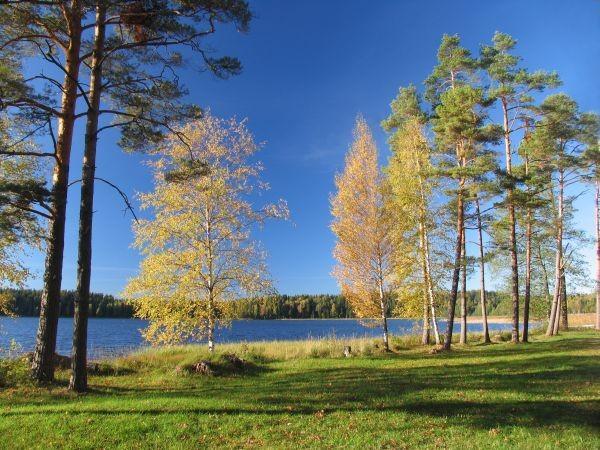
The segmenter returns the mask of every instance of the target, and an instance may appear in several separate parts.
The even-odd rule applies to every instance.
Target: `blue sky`
[[[269,264],[278,289],[283,293],[335,293],[339,289],[330,275],[333,264],[331,253],[335,240],[328,227],[330,220],[328,197],[333,190],[333,175],[342,168],[344,155],[351,140],[355,116],[361,112],[373,129],[385,162],[387,155],[386,137],[379,125],[399,87],[413,83],[419,87],[435,65],[437,48],[444,33],[461,35],[464,45],[476,53],[480,43],[488,43],[496,30],[511,34],[519,40],[518,50],[528,68],[558,71],[564,83],[560,89],[574,97],[584,110],[599,110],[600,36],[600,3],[593,0],[564,1],[554,0],[485,2],[481,1],[305,1],[251,0],[256,17],[248,34],[242,35],[227,27],[210,41],[216,51],[239,57],[245,66],[242,74],[227,81],[215,80],[208,74],[183,73],[192,101],[220,116],[246,118],[257,141],[266,143],[259,157],[267,168],[263,176],[273,187],[267,197],[287,199],[293,219],[288,223],[272,223],[256,234],[269,254]],[[92,290],[117,294],[136,272],[140,254],[132,248],[131,217],[124,216],[118,195],[105,185],[98,184],[95,209]],[[97,176],[109,178],[130,195],[152,189],[151,176],[140,155],[125,154],[118,149],[115,134],[105,134],[99,143]],[[76,187],[69,196],[63,287],[68,290],[75,287],[77,226],[79,193]],[[588,233],[593,231],[592,196],[588,193],[577,200],[577,221]],[[35,273],[28,285],[40,288],[44,256],[33,252],[26,261]],[[80,178],[82,140],[75,140],[70,179]],[[592,270],[592,246],[582,249]]]

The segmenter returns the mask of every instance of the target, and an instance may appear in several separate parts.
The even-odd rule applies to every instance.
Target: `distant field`
[[[569,322],[569,326],[575,327],[586,326],[594,326],[595,322],[595,313],[583,313],[579,314],[569,314],[568,316]]]
[[[91,393],[79,396],[66,391],[67,372],[59,372],[60,386],[48,389],[26,386],[7,388],[0,392],[0,448],[259,448],[337,448],[513,448],[534,449],[573,448],[587,449],[600,448],[600,334],[593,331],[575,331],[550,339],[535,335],[533,344],[521,345],[498,343],[486,346],[475,343],[448,353],[432,354],[406,340],[395,340],[393,354],[380,354],[375,341],[352,341],[353,351],[359,355],[352,358],[341,357],[341,342],[316,342],[234,345],[222,346],[219,351],[235,351],[254,365],[238,375],[210,376],[176,374],[175,367],[208,357],[204,349],[194,346],[147,352],[109,362],[103,369],[111,375],[91,376]]]

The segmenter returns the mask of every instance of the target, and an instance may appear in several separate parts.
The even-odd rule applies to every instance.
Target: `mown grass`
[[[5,388],[0,394],[0,446],[8,448],[233,448],[256,447],[281,448],[411,448],[415,447],[468,448],[600,448],[600,334],[593,331],[575,331],[550,339],[538,335],[530,345],[503,344],[458,346],[452,353],[433,354],[404,340],[395,340],[393,353],[380,353],[377,341],[362,340],[350,343],[359,355],[350,359],[341,357],[340,342],[250,344],[220,347],[220,352],[236,352],[259,370],[225,376],[209,377],[177,373],[174,367],[208,357],[203,349],[191,346],[144,352],[108,362],[103,375],[90,377],[91,393],[76,396],[65,389],[68,374],[60,371],[58,385],[42,388],[27,385]]]

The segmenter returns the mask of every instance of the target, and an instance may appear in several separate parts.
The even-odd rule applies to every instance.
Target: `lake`
[[[354,319],[297,319],[295,320],[234,320],[229,328],[218,329],[217,342],[267,341],[280,340],[299,340],[332,337],[345,338],[379,336],[382,331],[378,328],[371,328],[361,325],[359,321]],[[134,319],[92,318],[89,322],[88,347],[90,359],[123,354],[147,345],[140,333],[140,329],[146,326],[146,321]],[[33,350],[38,322],[38,317],[20,317],[16,318],[0,317],[0,349],[7,349],[13,339],[18,344],[20,353]],[[59,318],[57,353],[68,355],[71,351],[72,329],[72,318]],[[420,333],[420,322],[412,319],[389,319],[390,334],[403,335]],[[510,330],[510,324],[490,323],[490,330]],[[469,331],[476,332],[482,330],[481,324],[469,324]],[[455,323],[455,332],[460,333],[460,324]],[[440,327],[443,331],[446,325],[441,321]]]

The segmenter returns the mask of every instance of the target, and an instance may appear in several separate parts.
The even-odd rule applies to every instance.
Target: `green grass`
[[[593,331],[574,331],[552,339],[535,335],[533,343],[525,345],[502,343],[461,347],[450,353],[432,354],[405,341],[395,341],[396,352],[382,355],[373,342],[352,343],[365,352],[354,358],[338,357],[341,342],[259,344],[227,346],[219,351],[233,351],[253,362],[253,370],[233,376],[208,377],[177,374],[174,367],[206,357],[205,350],[190,346],[145,352],[109,362],[109,374],[90,378],[91,393],[76,396],[65,389],[68,374],[60,371],[57,385],[47,389],[21,385],[0,391],[0,446],[8,448],[235,448],[254,447],[285,448],[411,448],[415,447],[470,448],[600,448],[600,334]]]

